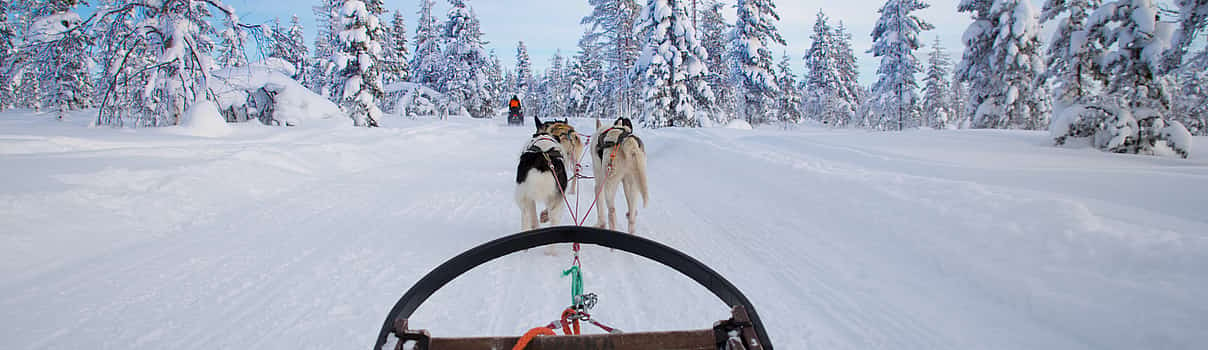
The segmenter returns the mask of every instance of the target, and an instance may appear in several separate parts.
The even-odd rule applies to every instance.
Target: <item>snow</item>
[[[81,24],[81,17],[75,12],[68,11],[66,12],[60,12],[41,17],[34,21],[29,29],[30,35],[29,42],[47,42],[60,39],[63,34]]]
[[[220,107],[225,108],[232,105],[242,105],[247,103],[247,91],[253,91],[262,87],[276,93],[273,118],[288,125],[297,125],[305,123],[315,123],[324,125],[347,122],[346,115],[336,104],[306,88],[288,76],[286,70],[292,70],[292,66],[285,62],[274,64],[275,60],[267,63],[256,63],[245,67],[231,68],[214,71],[209,83],[220,99]]]
[[[220,137],[229,135],[231,132],[231,128],[220,114],[217,105],[209,101],[202,101],[185,110],[185,117],[181,124],[180,129],[184,134],[189,135],[207,137]]]
[[[743,130],[753,130],[752,125],[745,121],[741,119],[735,119],[728,122],[724,127],[730,129]]]
[[[647,146],[652,202],[638,216],[639,234],[675,247],[718,270],[752,299],[778,349],[1189,349],[1208,343],[1208,274],[1208,219],[1203,214],[1208,182],[1208,142],[1199,137],[1188,160],[1053,147],[1044,132],[974,130],[885,133],[811,128],[745,130],[669,128],[637,131]],[[366,348],[395,300],[425,273],[459,252],[517,230],[519,212],[511,200],[517,147],[531,137],[531,127],[505,128],[500,120],[395,118],[385,128],[319,127],[270,128],[240,123],[224,138],[199,138],[157,129],[84,128],[85,114],[58,123],[46,115],[0,114],[0,169],[0,236],[0,336],[5,348],[239,349]],[[410,324],[438,336],[519,335],[558,316],[570,283],[559,274],[570,262],[569,247],[557,247],[566,253],[548,257],[538,248],[485,264],[440,290],[414,316]],[[602,297],[592,316],[628,332],[708,328],[728,311],[703,288],[648,260],[590,245],[582,253],[586,289]],[[589,135],[592,119],[570,121]]]

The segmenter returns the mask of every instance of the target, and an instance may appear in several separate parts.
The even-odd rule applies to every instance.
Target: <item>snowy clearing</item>
[[[1053,148],[1046,132],[918,130],[894,133],[817,129],[783,131],[767,127],[748,131],[724,128],[640,130],[649,156],[651,203],[638,217],[640,234],[684,251],[718,270],[752,299],[778,349],[1192,349],[1208,345],[1208,175],[1208,140],[1200,136],[1190,159],[1108,154],[1086,147]],[[241,123],[219,138],[185,136],[178,128],[138,129],[83,128],[87,115],[62,124],[47,117],[7,114],[0,118],[0,301],[0,348],[245,349],[363,349],[370,346],[387,311],[413,282],[448,257],[519,229],[519,212],[512,200],[517,153],[532,129],[503,127],[504,120],[414,120],[390,117],[377,129],[304,125],[290,129]],[[569,246],[557,257],[533,249],[484,265],[441,290],[418,311],[411,324],[439,336],[516,335],[555,318],[569,297],[569,281],[559,275],[569,263]],[[588,245],[582,255],[586,289],[601,296],[594,316],[625,331],[699,329],[727,316],[728,310],[702,287],[643,258]],[[573,120],[583,133],[590,134],[591,120]]]

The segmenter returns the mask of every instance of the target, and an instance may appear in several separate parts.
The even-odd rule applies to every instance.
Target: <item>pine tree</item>
[[[974,12],[974,22],[966,32],[966,50],[958,72],[962,79],[971,83],[970,110],[974,127],[991,128],[1039,129],[1045,126],[1050,109],[1047,96],[1035,81],[1045,68],[1040,52],[1039,28],[1035,11],[1027,1],[1011,0],[996,0],[996,4],[980,0],[964,0],[958,10],[965,12]]]
[[[560,51],[556,51],[550,62],[550,68],[546,71],[540,84],[538,98],[539,102],[538,107],[540,116],[558,117],[565,116],[566,110],[566,102],[568,95],[565,73],[564,60],[561,55]]]
[[[792,71],[788,54],[785,52],[777,67],[778,85],[781,89],[777,101],[777,106],[779,121],[788,124],[795,124],[801,122],[804,117],[802,110],[802,99],[801,92],[798,88]]]
[[[1173,119],[1177,120],[1183,124],[1193,135],[1208,136],[1208,50],[1203,50],[1194,56],[1188,58],[1176,72],[1180,84],[1178,93],[1174,93],[1175,99],[1173,103]]]
[[[531,68],[530,57],[526,46],[523,41],[519,41],[517,45],[516,58],[516,70],[517,74],[516,79],[515,94],[519,95],[522,100],[527,99],[534,87],[532,82],[533,80],[533,74]]]
[[[838,42],[837,32],[828,25],[825,14],[819,10],[811,38],[812,42],[806,53],[804,58],[806,66],[804,84],[805,98],[804,109],[807,113],[825,124],[835,126],[843,125],[848,117],[844,111],[848,106],[840,106],[844,102],[841,97],[843,87],[841,85],[842,80],[839,63],[840,48]]]
[[[320,0],[320,3],[312,8],[316,21],[316,33],[314,41],[314,49],[308,76],[305,80],[311,90],[334,101],[338,101],[334,92],[336,88],[332,79],[336,74],[335,69],[336,65],[335,61],[337,33],[343,30],[340,26],[339,8],[342,3],[341,0]]]
[[[713,94],[704,78],[707,68],[705,64],[706,52],[697,40],[682,0],[650,0],[640,15],[640,33],[644,34],[642,59],[636,65],[636,75],[642,88],[641,95],[644,99],[646,107],[641,119],[642,123],[649,127],[677,126],[690,127],[700,126],[696,111],[709,112],[712,108]]]
[[[728,114],[733,113],[735,106],[735,95],[727,85],[728,81],[726,73],[728,66],[726,55],[727,34],[732,26],[726,22],[722,12],[726,4],[717,0],[706,0],[704,7],[700,11],[700,40],[708,55],[705,60],[708,71],[706,79],[716,96],[715,104],[719,113],[712,115],[715,123],[720,124],[728,122],[730,118]]]
[[[948,76],[951,65],[951,61],[949,56],[942,46],[938,35],[934,42],[932,51],[929,56],[926,76],[924,80],[923,113],[924,125],[931,128],[940,129],[948,128],[954,117],[951,108],[951,95]]]
[[[857,116],[858,108],[862,105],[868,94],[864,92],[865,88],[859,84],[859,75],[858,62],[852,47],[852,35],[847,30],[844,24],[841,20],[834,33],[836,56],[836,63],[839,75],[839,88],[838,101],[840,105],[836,107],[836,111],[841,117],[837,118],[838,126],[850,125]]]
[[[491,102],[486,81],[488,76],[486,68],[489,64],[484,46],[486,42],[481,39],[482,34],[479,22],[472,9],[467,6],[465,0],[449,0],[451,6],[446,21],[441,25],[443,40],[446,44],[444,51],[444,61],[448,68],[439,81],[440,90],[450,98],[452,103],[458,104],[473,117],[479,118],[491,116],[496,106]]]
[[[771,50],[767,47],[771,43],[787,45],[777,30],[774,22],[779,20],[779,16],[775,11],[775,4],[770,0],[738,0],[736,7],[737,11],[737,21],[731,33],[729,48],[731,85],[738,87],[740,92],[739,110],[746,118],[748,122],[757,123],[762,121],[759,113],[779,89],[775,82],[776,78],[773,69],[773,60]]]
[[[493,105],[502,105],[511,97],[508,95],[507,87],[504,76],[504,69],[494,49],[489,50],[489,64],[487,68],[487,89],[489,93],[489,103]]]
[[[381,26],[379,17],[383,12],[381,0],[345,0],[341,9],[343,31],[338,33],[339,42],[338,51],[335,58],[338,75],[335,86],[340,92],[340,102],[356,126],[377,127],[383,115],[377,104],[383,94],[381,85],[382,57],[382,39],[387,33]]]
[[[298,16],[294,15],[291,19],[290,26],[287,30],[282,31],[277,24],[278,20],[274,20],[274,24],[272,46],[270,57],[278,58],[290,63],[294,70],[294,75],[291,77],[297,80],[303,80],[307,76],[306,69],[308,64],[307,59],[308,50],[304,42],[304,36],[303,29]]]
[[[954,73],[950,85],[952,96],[949,108],[953,115],[951,121],[953,126],[960,129],[966,129],[971,127],[972,122],[969,116],[966,112],[966,107],[969,103],[969,91],[965,84]]]
[[[11,68],[17,52],[14,42],[16,35],[14,30],[10,23],[8,12],[7,12],[11,5],[9,0],[0,0],[0,111],[13,107],[12,104],[15,99],[15,92],[12,83],[12,78],[9,74]]]
[[[870,51],[877,57],[881,57],[881,64],[877,71],[879,78],[873,87],[874,109],[878,119],[875,128],[883,130],[899,130],[920,125],[920,110],[917,93],[918,86],[915,80],[915,74],[920,71],[920,64],[913,53],[920,45],[917,36],[921,31],[933,29],[935,27],[910,13],[930,6],[917,0],[889,0],[878,11],[881,15],[872,32],[873,46]]]
[[[592,49],[603,53],[603,58],[606,67],[604,79],[595,98],[606,109],[599,114],[614,116],[621,115],[630,116],[629,111],[634,110],[638,102],[634,81],[637,77],[631,74],[641,50],[637,28],[638,17],[642,9],[636,0],[587,0],[593,8],[592,13],[582,19],[581,24],[588,25],[591,34],[583,39]]]
[[[1090,15],[1082,35],[1096,48],[1108,48],[1098,59],[1100,75],[1111,77],[1105,84],[1108,99],[1065,111],[1050,126],[1050,133],[1059,145],[1068,137],[1094,136],[1094,146],[1112,152],[1131,153],[1154,153],[1159,144],[1165,144],[1183,157],[1188,157],[1191,137],[1187,129],[1174,118],[1169,118],[1172,94],[1169,90],[1169,77],[1162,75],[1163,56],[1160,51],[1166,48],[1171,39],[1169,31],[1162,30],[1160,12],[1151,0],[1119,0],[1104,3]]]
[[[1193,42],[1201,33],[1208,30],[1208,0],[1175,0],[1179,6],[1180,25],[1173,35],[1171,47],[1167,50],[1166,54],[1164,71],[1174,70],[1181,66],[1184,57],[1189,49],[1198,46]]]
[[[1100,0],[1047,0],[1041,15],[1041,21],[1048,22],[1060,19],[1047,52],[1046,64],[1047,70],[1041,79],[1053,84],[1053,97],[1059,109],[1078,104],[1087,103],[1099,88],[1098,81],[1104,79],[1097,74],[1096,59],[1103,49],[1094,47],[1094,43],[1083,40],[1079,46],[1072,46],[1074,34],[1084,29],[1089,15],[1100,4]]]
[[[59,119],[64,118],[67,111],[89,107],[92,101],[93,83],[88,71],[92,63],[87,52],[93,43],[91,38],[81,26],[82,20],[74,10],[78,3],[73,0],[53,0],[42,4],[41,11],[31,11],[30,14],[42,14],[34,20],[26,38],[27,44],[22,50],[31,56],[25,63],[41,68],[36,76],[41,85],[39,89],[41,93],[38,97],[42,103],[55,109]]]
[[[227,22],[227,28],[220,33],[221,39],[219,46],[218,64],[222,67],[239,67],[246,66],[248,62],[247,56],[244,50],[245,46],[246,36],[244,32],[235,27],[233,23]]]
[[[569,77],[570,83],[571,114],[575,116],[592,116],[597,118],[604,117],[603,112],[607,109],[604,103],[609,100],[599,93],[605,78],[603,53],[592,48],[591,30],[587,30],[579,42],[579,49],[574,59]]]
[[[389,34],[387,37],[384,55],[385,61],[385,67],[383,72],[384,82],[389,83],[400,81],[406,81],[409,77],[408,64],[409,66],[409,50],[407,46],[407,33],[405,25],[405,20],[401,12],[394,11]]]
[[[410,78],[411,82],[425,85],[432,88],[436,88],[443,73],[442,60],[443,62],[442,41],[437,22],[432,14],[433,0],[420,0],[420,8],[417,13],[419,17],[416,29],[414,55],[411,59],[409,66]]]

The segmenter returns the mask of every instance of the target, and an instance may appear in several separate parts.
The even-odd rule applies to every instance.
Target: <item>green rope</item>
[[[562,275],[563,277],[570,275],[572,280],[571,285],[572,302],[571,305],[575,305],[577,297],[583,294],[583,282],[580,268],[578,265],[570,266],[570,269],[563,271]]]

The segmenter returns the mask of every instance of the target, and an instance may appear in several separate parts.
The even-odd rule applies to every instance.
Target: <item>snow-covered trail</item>
[[[877,134],[852,131],[680,130],[641,130],[650,158],[651,203],[638,218],[639,233],[687,252],[718,270],[752,298],[779,349],[953,348],[1196,348],[1208,343],[1208,309],[1201,301],[1208,297],[1208,224],[1204,216],[1208,163],[1050,148],[1037,133],[975,132]],[[396,298],[427,271],[461,251],[518,229],[518,211],[511,200],[516,155],[531,129],[502,127],[495,121],[398,121],[380,130],[243,127],[223,140],[185,137],[158,130],[123,131],[82,129],[20,119],[0,122],[0,252],[0,348],[365,348]],[[451,283],[419,309],[412,324],[441,336],[512,335],[553,319],[569,299],[569,282],[559,276],[570,260],[566,246],[555,256],[537,248],[492,262]],[[725,306],[696,284],[642,258],[589,245],[582,254],[587,289],[601,295],[596,317],[627,331],[705,328],[728,314]],[[591,131],[590,121],[574,121],[583,132]],[[580,203],[590,204],[588,180]]]

